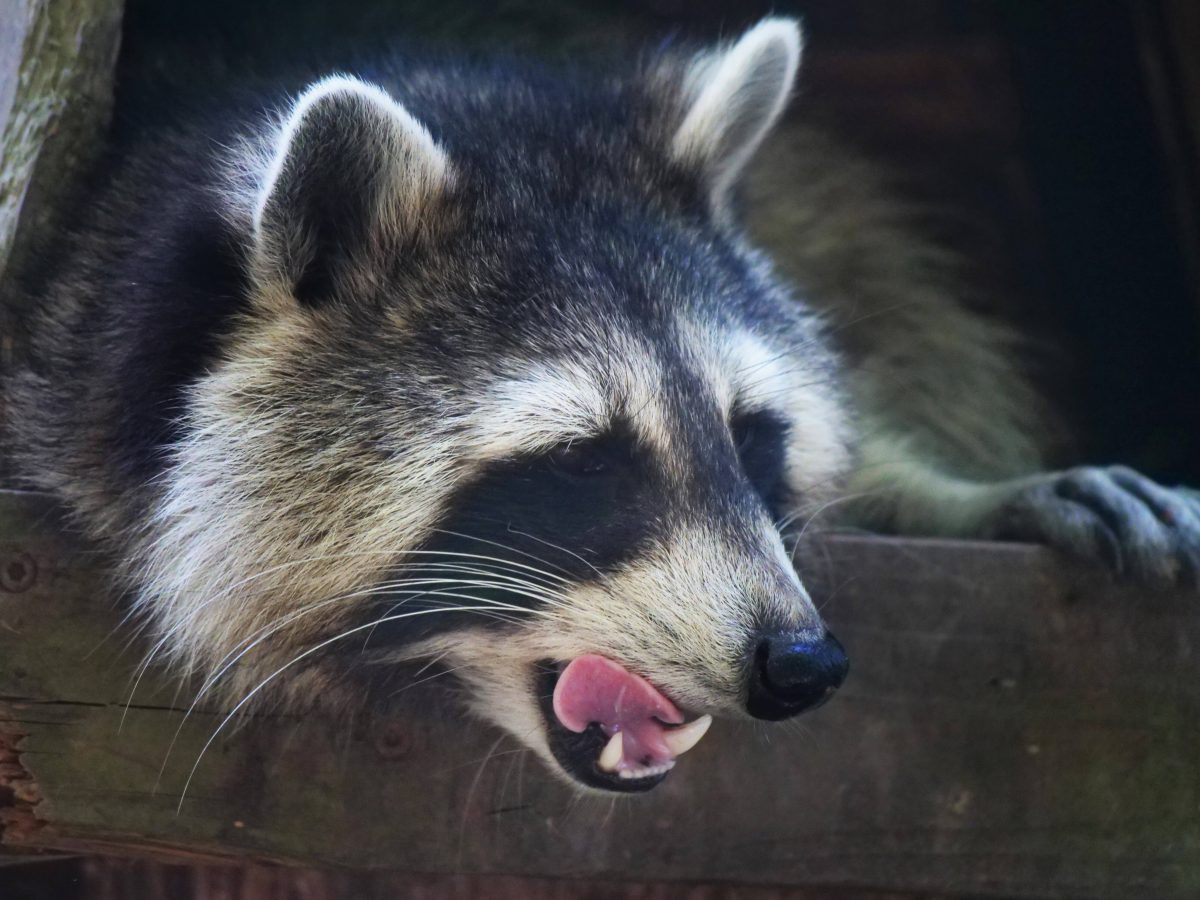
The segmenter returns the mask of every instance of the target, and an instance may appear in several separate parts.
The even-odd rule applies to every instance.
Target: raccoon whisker
[[[834,587],[827,597],[824,598],[817,607],[818,613],[823,613],[828,605],[833,602],[842,590],[849,585],[858,580],[859,576],[855,575],[847,578]]]
[[[798,533],[788,537],[793,546],[789,558],[795,567],[795,556],[799,549],[803,538],[809,528],[823,512],[838,505],[868,496],[874,492],[857,492],[857,493],[840,496],[823,504],[810,514]],[[793,520],[799,516],[804,513],[799,513]]]
[[[781,385],[776,389],[755,393],[755,399],[773,399],[807,388],[830,384],[835,382],[834,376],[824,376],[799,383],[789,383]],[[769,375],[771,376],[747,383],[741,387],[745,391],[754,390],[762,385],[777,381],[788,376],[801,372],[808,371],[804,366],[798,367]]]
[[[521,742],[527,742],[531,734],[536,731],[536,727],[521,733],[513,735],[502,734],[491,746],[488,751],[480,762],[480,766],[469,790],[463,808],[462,830],[460,834],[459,853],[459,867],[461,868],[461,857],[467,817],[469,813],[475,789],[486,765],[491,759],[509,755],[519,755],[522,762],[527,757],[529,750],[528,746],[520,746],[512,750],[496,752],[505,737],[514,736]],[[469,761],[442,770],[443,773],[451,773],[474,764],[475,761]]]
[[[359,557],[390,556],[398,555],[391,551],[360,551],[335,554],[325,554],[282,563],[239,580],[196,606],[193,612],[197,613],[224,598],[253,581],[258,580],[286,568],[312,563]],[[175,635],[186,628],[186,621],[165,630],[135,670],[133,683],[118,726],[120,732],[142,679],[162,650]],[[450,551],[409,550],[403,554],[459,557],[474,560],[482,560],[525,571],[563,584],[568,583],[566,579],[521,563],[497,557]],[[131,636],[129,644],[133,645],[136,634]],[[135,615],[140,611],[130,610],[129,616]]]
[[[916,305],[918,301],[906,301],[861,315],[832,325],[826,324],[819,338],[810,338],[789,347],[774,355],[745,366],[739,367],[736,371],[739,377],[752,373],[783,358],[797,356],[808,348],[819,344],[830,336],[835,335],[856,325],[882,315]],[[782,374],[804,369],[804,366],[796,366],[789,370]]]
[[[458,557],[497,563],[508,567],[520,569],[540,576],[552,582],[556,582],[560,584],[569,584],[571,579],[545,571],[529,565],[502,558],[456,551],[428,550],[406,550],[402,555],[441,556]],[[550,565],[550,563],[522,550],[492,541],[480,538],[474,538],[504,549],[520,553],[537,561]],[[460,536],[455,533],[432,529],[453,536]]]
[[[497,753],[490,752],[483,757],[478,757],[438,770],[438,774],[447,774],[451,773],[474,766],[483,761],[498,757],[511,755],[528,752],[528,747],[519,747]],[[501,740],[511,735],[502,735]],[[519,741],[523,736],[517,735]]]
[[[801,505],[791,513],[787,514],[772,522],[773,528],[781,533],[798,519],[808,514],[815,504],[809,503]],[[842,481],[841,474],[806,485],[805,490],[811,490]],[[873,491],[867,491],[854,496],[869,496],[879,492]]]
[[[312,655],[339,641],[359,632],[372,628],[389,621],[394,621],[447,611],[466,612],[477,611],[486,612],[492,609],[488,604],[476,607],[466,606],[454,607],[448,610],[438,609],[416,610],[388,616],[370,623],[356,626],[322,641],[298,654],[286,663],[276,669],[251,690],[245,694],[216,727],[199,752],[182,788],[176,814],[180,814],[191,782],[205,754],[222,731],[252,699],[283,672]]]
[[[609,808],[602,821],[600,827],[602,831],[608,832],[609,826],[616,812],[618,799],[615,795],[610,801]]]
[[[118,644],[117,652],[120,657],[131,651],[137,643],[140,636],[151,624],[147,621],[139,622],[135,621],[139,611],[133,608],[129,608],[119,616],[117,624],[113,627],[87,652],[84,659],[89,659],[107,643],[121,633],[125,631],[124,638]],[[119,599],[111,605],[115,606],[119,603]]]
[[[486,612],[476,612],[472,615],[489,620],[522,627],[527,623],[513,616],[491,611]],[[445,610],[454,608],[448,604],[428,603],[423,608]],[[361,653],[365,653],[369,644],[369,635],[364,640]],[[404,604],[395,604],[389,611],[400,608]]]
[[[824,327],[820,338],[812,338],[793,344],[773,355],[750,364],[738,367],[735,371],[738,378],[751,374],[784,358],[797,356],[809,348],[819,344],[830,335],[835,335],[859,323],[905,307],[915,305],[915,301],[909,301],[867,313],[849,320]]]
[[[462,870],[462,857],[465,845],[466,829],[472,801],[480,780],[488,762],[496,755],[496,751],[508,735],[502,733],[492,744],[479,766],[472,780],[465,799],[460,824],[460,829],[456,865],[457,869]]]
[[[512,613],[522,617],[522,619],[509,619],[513,622],[521,622],[525,618],[540,616],[539,612],[529,607],[506,604],[485,598],[475,598],[475,594],[463,594],[468,599],[477,599],[481,602],[497,602],[495,607],[498,612]],[[446,586],[463,589],[476,588],[489,588],[488,584],[481,582],[472,583],[452,580],[448,578],[445,582]],[[380,601],[389,600],[398,594],[409,593],[402,590],[393,590],[389,589],[378,597]],[[449,593],[445,588],[427,592],[431,596],[460,596],[460,594]],[[409,604],[414,598],[410,597],[390,605],[389,610]]]
[[[424,596],[436,596],[449,595],[444,592],[415,589],[439,585],[450,586],[468,585],[500,588],[509,592],[518,593],[510,585],[483,581],[468,582],[459,578],[431,578],[427,579],[407,579],[373,585],[354,591],[336,595],[307,605],[261,628],[232,650],[218,662],[219,669],[202,684],[197,700],[204,695],[226,671],[251,649],[273,634],[302,617],[330,605],[352,599],[376,597],[381,594],[395,595],[401,593],[409,594],[409,600]],[[536,615],[536,609],[489,601],[495,609]],[[533,599],[552,601],[552,599],[541,594],[526,594]],[[467,597],[475,602],[480,600],[475,597]]]
[[[507,532],[534,540],[551,548],[575,558],[591,569],[598,576],[603,580],[604,574],[581,555],[541,537],[512,528],[510,522],[491,517],[478,516],[476,520],[498,524],[504,523]],[[470,537],[512,551],[520,553],[535,560],[551,566],[565,573],[570,574],[567,570],[529,552],[498,542],[442,530],[442,533],[463,537]]]
[[[388,696],[392,697],[396,696],[422,684],[424,684],[443,676],[448,675],[460,670],[468,667],[466,664],[458,666],[452,667],[438,671],[431,675],[412,681],[408,684],[391,692]],[[420,671],[424,671],[436,662],[437,659],[443,658],[446,654],[441,655],[423,667]]]
[[[574,557],[585,564],[598,576],[603,579],[604,575],[598,568],[579,554],[543,538],[515,529],[509,524],[506,529],[509,533],[518,535],[529,538],[564,553]]]
[[[517,805],[523,805],[524,801],[524,783],[526,763],[530,756],[530,752],[528,748],[522,748],[526,751],[520,755],[518,759],[518,765],[516,789],[517,791]]]
[[[217,664],[218,668],[205,679],[181,721],[167,749],[155,786],[156,791],[174,746],[187,720],[202,700],[228,671],[248,653],[270,636],[303,616],[333,603],[359,596],[371,596],[373,588],[339,595],[311,604],[261,628],[224,656]],[[422,591],[410,591],[412,600],[423,596],[444,595],[479,601],[473,596],[426,590]],[[524,607],[510,607],[500,604],[492,604],[491,608],[506,609],[527,612]],[[446,608],[440,607],[428,611],[451,611]],[[372,631],[379,622],[370,624]],[[459,582],[450,581],[453,585]]]
[[[507,584],[519,585],[552,598],[561,598],[565,596],[558,586],[530,580],[520,575],[489,567],[484,567],[456,561],[442,561],[434,560],[420,560],[398,566],[392,569],[393,579],[388,583],[398,583],[411,575],[435,572],[459,572],[501,579]]]
[[[488,609],[528,614],[537,612],[524,607],[484,600],[478,597],[441,590],[415,590],[436,585],[461,586],[468,584],[461,579],[443,579],[439,578],[396,581],[337,595],[305,606],[261,628],[225,656],[218,664],[220,668],[206,679],[197,695],[197,703],[233,665],[266,639],[302,617],[330,605],[350,599],[369,598],[384,594],[391,596],[399,594],[409,594],[404,603],[426,596],[447,596],[489,603]],[[487,582],[474,582],[475,585],[489,586]]]
[[[560,585],[529,580],[529,578],[501,570],[486,568],[475,569],[466,564],[452,561],[448,562],[440,562],[436,560],[419,560],[412,564],[404,564],[396,568],[402,571],[444,570],[449,571],[473,571],[479,574],[486,574],[501,577],[513,583],[522,584],[554,596],[563,596],[559,589]]]
[[[520,754],[512,754],[508,761],[503,780],[501,784],[496,802],[499,807],[504,807],[507,796],[508,787],[514,771],[519,761]]]
[[[739,366],[733,371],[738,380],[763,368],[788,357],[796,357],[807,349],[820,343],[819,339],[811,338],[800,342],[792,344],[777,353],[749,364]]]
[[[494,591],[498,596],[486,598],[505,605],[506,610],[511,604],[512,612],[520,611],[527,615],[542,615],[545,611],[539,607],[563,609],[566,605],[553,597],[540,592],[526,590],[515,585],[481,579],[472,579],[461,577],[448,577],[438,580],[423,578],[418,582],[418,586],[425,585],[441,584],[463,588],[477,588],[486,591]],[[389,587],[381,591],[381,599],[385,599],[394,590]],[[409,582],[401,582],[396,587],[412,587]],[[531,606],[522,601],[529,601],[537,605]]]
[[[534,586],[524,586],[519,582],[471,579],[459,577],[451,577],[436,579],[425,577],[418,579],[403,579],[374,586],[378,594],[386,594],[394,588],[442,583],[446,584],[499,589],[507,592],[558,607],[564,606],[559,595],[554,595],[538,589]],[[444,570],[432,569],[429,574],[435,574]],[[477,572],[476,574],[487,576],[492,574],[487,572]],[[459,571],[469,574],[470,570],[466,569],[450,570]]]
[[[148,652],[138,666],[131,691],[123,707],[116,734],[120,734],[132,704],[137,687],[142,677],[157,656],[157,651],[161,649],[161,643]],[[120,652],[122,654],[132,649],[134,645],[150,627],[150,620],[144,620],[133,629]],[[178,679],[170,704],[173,708],[178,701],[184,685],[184,679]],[[139,613],[138,609],[131,609],[122,618],[122,626]]]
[[[872,311],[842,322],[837,323],[826,331],[826,335],[837,334],[853,326],[888,313],[894,312],[919,305],[920,300],[912,300],[898,303]]]
[[[227,653],[201,686],[189,710],[189,714],[206,694],[219,682],[222,677],[248,653],[271,636],[298,619],[331,604],[359,597],[372,597],[380,591],[377,585],[369,589],[336,596],[307,606],[261,628],[240,645]],[[400,585],[386,588],[390,597],[402,593],[410,595],[404,600],[390,607],[389,613],[405,603],[424,597],[449,597],[487,603],[487,610],[493,612],[511,612],[527,616],[533,612],[525,607],[482,600],[474,595],[464,594],[443,589],[415,590],[416,586],[439,585],[461,586],[463,582],[452,579],[434,579],[411,583],[402,590]],[[524,624],[521,620],[505,618],[514,624]],[[439,611],[450,607],[437,607]]]
[[[414,678],[418,677],[431,667],[437,664],[449,654],[450,650],[448,649],[433,657],[429,660],[419,669],[413,675]]]
[[[804,368],[796,370],[778,373],[773,375],[758,382],[753,382],[746,385],[746,390],[753,391],[756,401],[772,401],[789,398],[798,392],[807,389],[837,384],[836,376],[828,375],[809,379],[802,382],[793,382],[784,380],[794,374],[804,372]],[[772,385],[784,379],[783,383]]]
[[[437,528],[430,528],[431,532],[464,539],[473,540],[494,546],[504,550],[518,553],[535,561],[552,567],[567,577],[562,580],[570,580],[571,573],[567,570],[554,564],[547,560],[527,551],[489,539],[463,533]],[[550,573],[542,572],[548,576]],[[494,519],[490,521],[499,521]]]
[[[479,613],[482,617],[515,625],[522,626],[527,623],[519,619],[491,611],[487,613]],[[470,599],[476,599],[473,595],[453,593],[446,591],[430,591],[425,593],[429,596],[443,596]],[[404,606],[416,597],[408,597],[388,607],[385,616]],[[374,633],[374,628],[365,635],[362,652],[365,652],[370,640]],[[496,610],[507,611],[512,610],[527,611],[522,607],[496,606]],[[428,607],[443,609],[445,605],[435,606],[435,601],[427,601]],[[388,596],[392,596],[393,592],[388,591]]]
[[[168,747],[153,789],[156,792],[176,743],[187,721],[207,692],[211,690],[226,672],[257,645],[283,626],[287,622],[279,622],[265,634],[260,634],[258,638],[252,641],[223,666],[220,670],[210,675],[193,700],[180,723]],[[348,631],[318,645],[317,649],[362,629],[373,629],[385,621],[406,618],[412,616],[438,612],[462,612],[467,611],[484,613],[496,608],[495,604],[477,607],[469,607],[456,604],[408,612],[396,615],[389,615]],[[246,700],[264,686],[272,678],[284,669],[308,654],[307,652],[295,658],[263,682],[232,710],[230,715],[218,726],[218,730],[243,706]],[[471,600],[477,599],[468,595],[447,593],[446,595]],[[310,612],[316,607],[332,601],[327,600],[301,611],[300,614]],[[430,591],[414,592],[417,597],[437,593]],[[288,618],[290,619],[299,618],[298,614]]]
[[[523,607],[510,607],[506,605],[497,605],[487,613],[478,613],[483,617],[522,627],[527,626],[526,617],[537,614]],[[388,615],[422,596],[435,597],[445,596],[460,599],[476,599],[475,595],[452,592],[444,589],[421,592],[414,596],[410,596],[389,605],[383,616]],[[446,608],[446,604],[427,599],[423,604],[428,608]],[[363,652],[365,652],[374,632],[373,628],[363,639]],[[386,596],[391,597],[403,592],[389,591]],[[506,612],[513,613],[512,615],[502,615]],[[518,613],[526,618],[517,618]]]
[[[798,533],[794,535],[793,540],[798,540],[802,538],[809,527],[822,512],[837,505],[870,495],[875,492],[858,492],[851,494],[843,495],[823,503],[814,510],[805,507],[779,521],[776,527],[781,533],[802,517],[807,516],[807,520]]]

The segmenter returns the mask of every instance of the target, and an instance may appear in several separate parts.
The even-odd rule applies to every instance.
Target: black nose
[[[850,666],[844,649],[835,637],[827,631],[823,633],[814,630],[788,633],[774,632],[761,635],[756,642],[750,675],[747,708],[751,715],[759,719],[781,720],[817,707],[827,700],[844,681]]]

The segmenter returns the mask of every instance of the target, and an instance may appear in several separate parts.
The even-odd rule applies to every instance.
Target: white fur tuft
[[[336,271],[340,286],[349,295],[365,288],[371,281],[371,260],[394,252],[425,231],[432,220],[431,211],[452,180],[452,168],[448,158],[423,125],[382,89],[349,76],[331,75],[311,85],[302,93],[277,129],[264,139],[257,153],[245,154],[233,164],[233,176],[252,183],[248,218],[253,241],[253,270],[260,289],[260,302],[286,305],[289,292],[314,261]],[[326,249],[314,236],[332,225],[326,210],[344,207],[349,232],[356,238],[344,247],[346,255],[339,267],[320,255]]]
[[[405,151],[396,162],[401,168],[395,174],[397,178],[414,177],[425,183],[436,184],[445,181],[449,168],[448,160],[424,126],[380,88],[351,76],[330,75],[312,84],[300,95],[280,129],[253,213],[253,225],[256,238],[261,236],[263,213],[268,201],[276,192],[281,173],[289,157],[301,147],[304,124],[319,106],[353,97],[366,102],[378,118],[379,136],[386,146],[402,145]]]
[[[732,185],[786,105],[794,84],[801,54],[802,40],[798,22],[784,18],[767,18],[748,31],[731,47],[698,57],[693,64],[685,86],[691,104],[672,142],[673,157],[687,165],[700,165],[708,174],[713,203],[720,208]]]

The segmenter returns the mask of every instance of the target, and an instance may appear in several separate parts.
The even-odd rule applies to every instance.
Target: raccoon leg
[[[1018,480],[992,513],[984,518],[981,536],[1013,540],[1034,540],[1047,543],[1078,556],[1103,559],[1116,573],[1144,582],[1163,585],[1183,584],[1196,587],[1200,573],[1200,500],[1194,492],[1163,487],[1128,467],[1083,467]]]
[[[851,483],[862,498],[851,513],[856,523],[906,534],[1039,542],[1083,559],[1101,561],[1120,576],[1148,584],[1196,586],[1200,583],[1200,493],[1186,488],[1167,488],[1126,467],[1083,467],[993,481],[961,479],[943,473],[913,457],[898,459],[894,449],[886,462],[871,464],[869,454]]]

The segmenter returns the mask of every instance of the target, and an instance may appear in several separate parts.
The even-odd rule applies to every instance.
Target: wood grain
[[[464,719],[439,692],[416,689],[409,709],[387,720],[334,729],[329,722],[262,716],[220,736],[205,755],[180,806],[183,781],[220,718],[209,710],[192,714],[166,758],[190,697],[158,673],[143,681],[126,709],[138,649],[125,650],[118,612],[104,596],[102,569],[84,548],[67,543],[44,502],[27,494],[0,494],[0,715],[8,754],[0,768],[3,844],[71,851],[130,853],[182,861],[269,860],[412,872],[856,887],[1002,896],[1192,897],[1200,890],[1200,619],[1195,595],[1145,594],[1070,567],[1044,550],[1022,546],[838,537],[825,540],[821,560],[805,567],[853,661],[852,677],[836,700],[792,729],[719,725],[653,795],[619,803],[578,797],[552,779],[512,741]]]

